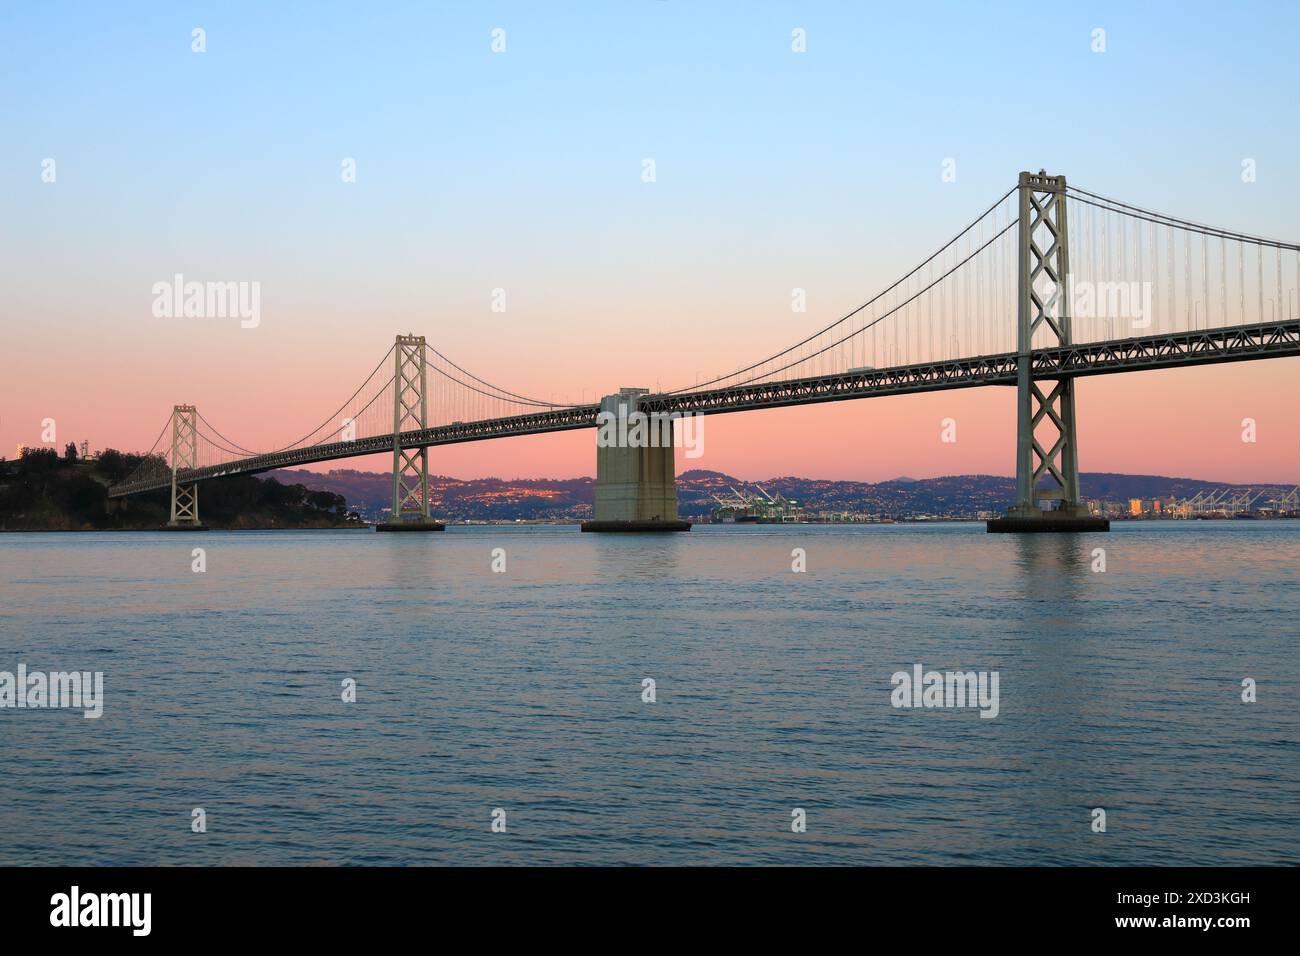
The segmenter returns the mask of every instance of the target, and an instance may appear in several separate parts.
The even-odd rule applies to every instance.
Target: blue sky
[[[931,242],[933,215],[942,227],[1003,189],[1020,168],[1046,166],[1092,188],[1213,219],[1245,220],[1262,232],[1285,232],[1296,212],[1295,50],[1300,4],[1152,4],[946,5],[831,3],[696,3],[638,0],[614,4],[133,4],[7,4],[0,13],[4,192],[25,226],[38,227],[29,173],[35,158],[58,156],[63,183],[92,189],[103,233],[131,247],[134,222],[203,217],[203,231],[221,245],[256,211],[259,229],[246,243],[281,242],[309,229],[345,230],[347,211],[321,205],[318,190],[337,181],[338,156],[358,159],[360,186],[395,240],[376,257],[401,260],[401,241],[425,238],[438,222],[454,222],[470,242],[516,245],[522,255],[556,230],[601,230],[613,210],[637,213],[638,193],[625,189],[628,167],[651,155],[673,201],[660,211],[666,231],[680,207],[762,233],[774,224],[873,242],[887,228]],[[1242,157],[1259,162],[1258,189],[1237,189]],[[958,182],[939,189],[937,166],[948,156],[957,160]],[[207,54],[191,54],[188,31],[199,24],[207,31]],[[790,30],[807,29],[808,53],[790,53]],[[489,31],[507,30],[507,53],[491,54]],[[1091,53],[1091,30],[1106,29],[1106,53]]]

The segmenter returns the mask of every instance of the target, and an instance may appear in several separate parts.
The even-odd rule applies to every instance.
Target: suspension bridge
[[[492,384],[453,362],[419,335],[401,335],[353,394],[313,431],[277,450],[249,449],[226,437],[191,404],[177,405],[138,469],[108,491],[111,498],[170,488],[172,528],[200,527],[197,488],[205,480],[380,453],[393,454],[393,516],[383,530],[439,530],[428,497],[428,449],[441,445],[586,428],[639,412],[663,425],[665,441],[642,447],[598,441],[595,516],[582,530],[685,530],[690,525],[677,519],[671,431],[679,417],[971,387],[1010,386],[1017,389],[1016,498],[1005,517],[989,521],[989,531],[1105,531],[1107,520],[1090,515],[1079,496],[1075,382],[1079,377],[1300,355],[1300,246],[1158,213],[1067,184],[1064,176],[1022,172],[1016,184],[940,248],[862,305],[783,350],[703,382],[659,393],[625,388],[598,403],[566,405],[534,399]]]

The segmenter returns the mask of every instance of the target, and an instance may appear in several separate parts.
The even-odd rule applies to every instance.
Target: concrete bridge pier
[[[649,416],[639,410],[640,399],[648,389],[625,388],[602,399],[597,431],[597,475],[593,519],[580,525],[583,532],[668,532],[689,531],[691,522],[678,519],[672,419],[665,416]]]

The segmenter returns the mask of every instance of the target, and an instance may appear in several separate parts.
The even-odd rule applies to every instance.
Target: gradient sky
[[[56,419],[59,443],[88,438],[93,448],[147,449],[176,402],[193,402],[226,434],[250,448],[292,441],[340,404],[402,331],[415,331],[475,374],[524,394],[579,402],[624,386],[677,387],[778,350],[857,305],[935,249],[1014,183],[1018,170],[1044,168],[1088,189],[1196,220],[1290,240],[1300,238],[1295,107],[1300,4],[982,4],[740,3],[631,0],[619,3],[293,4],[4,4],[0,18],[0,454],[39,441],[42,418]],[[1079,386],[1081,469],[1192,476],[1225,481],[1300,481],[1300,359],[1084,379]],[[1015,419],[1011,389],[979,389],[722,416],[706,423],[706,456],[678,466],[717,468],[750,480],[783,474],[865,480],[1013,470]],[[594,475],[594,435],[578,432],[434,449],[430,470],[461,477]],[[154,318],[151,285],[180,272],[190,279],[261,282],[262,325],[242,330],[237,320]],[[791,288],[808,290],[808,314],[790,312]],[[1242,417],[1258,420],[1258,443],[1240,441]],[[958,442],[940,442],[940,420],[957,419]],[[791,53],[793,28],[807,30],[807,53]],[[192,28],[206,30],[207,53],[191,53]],[[642,158],[655,158],[658,182],[641,182]],[[356,159],[357,183],[341,182],[340,162]],[[506,53],[491,53],[491,30],[506,30]],[[507,289],[507,313],[489,309],[496,287]],[[1257,182],[1241,182],[1242,159],[1257,161]],[[385,470],[390,462],[372,457],[341,465]],[[1091,52],[1092,30],[1106,29],[1106,53]],[[57,182],[41,182],[43,159],[57,161]],[[944,159],[956,160],[957,182],[940,180]]]

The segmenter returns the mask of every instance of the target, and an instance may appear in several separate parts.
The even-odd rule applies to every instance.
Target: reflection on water
[[[1104,548],[1109,541],[1104,534],[1026,534],[1009,536],[1016,549],[1016,559],[1022,585],[1024,611],[1043,629],[1060,631],[1080,627],[1077,603],[1085,593],[1085,576],[1094,573],[1091,569],[1094,549]]]
[[[35,863],[1203,863],[1296,862],[1298,761],[1296,619],[1300,523],[1123,523],[1108,535],[987,535],[979,525],[701,527],[677,536],[580,535],[575,528],[453,528],[441,535],[380,535],[369,532],[0,535],[0,668],[104,670],[106,713],[97,721],[66,711],[1,709],[0,864]],[[998,670],[1001,715],[988,721],[972,710],[893,710],[889,675],[917,663],[937,670]],[[1240,680],[1251,675],[1261,684],[1258,704],[1240,703]],[[1090,833],[1091,807],[1107,808],[1109,833]],[[209,833],[189,832],[192,807],[207,809]],[[789,832],[791,808],[808,810],[808,832]],[[490,833],[490,811],[508,809],[508,833]],[[192,547],[207,548],[207,573],[190,572]],[[357,680],[356,704],[339,700],[345,677]],[[657,703],[641,702],[644,677],[657,681]],[[506,573],[491,572],[491,550],[505,548]],[[807,573],[792,573],[793,548],[806,550]],[[1106,572],[1093,572],[1093,548],[1106,548]]]

